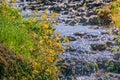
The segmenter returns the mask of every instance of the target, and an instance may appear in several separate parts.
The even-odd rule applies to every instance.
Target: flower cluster
[[[47,13],[43,14],[41,14],[42,20],[36,19],[38,18],[30,19],[29,21],[30,25],[31,23],[30,30],[32,34],[33,39],[35,42],[34,41],[34,45],[33,49],[31,49],[33,54],[36,58],[36,62],[34,62],[33,67],[34,71],[33,69],[33,75],[34,73],[35,77],[37,76],[41,76],[41,79],[44,79],[46,76],[49,77],[50,80],[57,80],[58,78],[58,74],[59,68],[56,66],[57,62],[61,60],[62,59],[58,57],[58,56],[64,53],[64,49],[61,42],[60,38],[60,34],[59,33],[55,35],[54,32],[55,29],[52,27],[52,23],[54,23],[48,19]],[[51,17],[55,19],[57,15],[58,14],[55,13],[51,14]]]

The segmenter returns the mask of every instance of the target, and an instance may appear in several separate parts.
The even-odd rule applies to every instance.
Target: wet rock
[[[71,41],[76,41],[77,39],[75,37],[71,36],[67,36],[70,42]]]
[[[95,43],[93,44],[91,44],[91,45],[92,50],[96,50],[103,51],[107,49],[105,48],[107,48],[105,44]]]
[[[87,0],[84,2],[89,3],[93,3],[95,1],[93,0]]]
[[[120,79],[120,75],[115,73],[112,73],[108,72],[108,73],[103,70],[101,70],[97,72],[96,75],[96,79],[99,80],[119,80]]]
[[[118,53],[114,55],[114,59],[116,60],[120,60],[120,52],[118,52]]]
[[[81,16],[82,17],[86,15],[85,13],[77,13],[76,16]]]
[[[73,76],[69,76],[68,75],[67,80],[73,80],[73,77],[72,79]]]
[[[98,58],[97,61],[97,63],[99,67],[99,69],[105,69],[105,66],[107,62],[107,60],[102,59]]]
[[[110,47],[115,45],[114,44],[112,41],[108,41],[107,43],[106,41],[106,46]]]
[[[66,50],[65,48],[66,52],[71,51],[72,52],[78,50],[74,47],[70,46],[71,47],[67,47]]]
[[[95,3],[89,3],[86,5],[88,9],[92,9],[96,7],[99,7],[103,5],[103,3],[98,2],[100,3],[93,2]]]
[[[81,18],[80,21],[80,23],[86,23],[87,21],[87,19],[85,18]]]
[[[82,32],[78,32],[74,33],[75,36],[79,36],[82,37],[86,35],[86,33]]]
[[[99,24],[98,17],[92,17],[94,18],[90,18],[88,22],[88,24],[93,25],[98,25]]]
[[[77,49],[77,52],[80,54],[87,54],[89,52],[83,48],[79,48],[81,49]]]
[[[69,26],[74,26],[76,23],[77,22],[71,19],[68,20],[67,21],[66,19],[65,24],[71,25]]]
[[[62,11],[62,15],[68,15],[69,12],[68,11],[64,11],[63,13]]]
[[[63,63],[61,67],[61,71],[64,76],[68,76],[72,75],[72,66],[69,66],[71,65],[67,63]]]
[[[51,10],[58,13],[60,12],[62,8],[58,6],[54,6],[49,9]]]
[[[89,34],[89,32],[86,36],[87,40],[89,38],[97,38],[98,36],[98,34],[93,33]]]
[[[95,11],[87,11],[86,17],[89,17],[93,15],[97,15],[97,12]]]
[[[95,6],[92,4],[90,3],[86,5],[88,9],[93,9]]]
[[[112,29],[112,34],[117,35],[118,35],[119,31],[116,29]]]
[[[112,0],[106,0],[104,1],[108,3],[114,1]]]
[[[99,41],[101,39],[97,38],[94,38],[89,41]]]
[[[110,34],[110,32],[106,31],[102,31],[101,34],[102,35],[106,34]]]
[[[77,22],[73,20],[74,21],[72,21],[67,25],[74,26],[76,23],[77,25]]]
[[[99,29],[99,26],[91,26],[90,29]]]
[[[97,54],[99,52],[93,51],[89,52],[92,54]]]
[[[97,69],[97,64],[96,63],[92,63],[86,62],[82,61],[84,62],[80,62],[79,64],[76,64],[75,71],[77,72],[74,72],[78,75],[89,75],[89,73],[95,72]]]

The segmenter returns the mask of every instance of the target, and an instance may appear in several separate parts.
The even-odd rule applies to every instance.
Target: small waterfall
[[[28,1],[24,0],[24,6],[27,6],[27,2]]]

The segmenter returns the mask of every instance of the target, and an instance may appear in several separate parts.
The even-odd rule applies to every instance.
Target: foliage
[[[98,14],[100,22],[102,25],[109,25],[111,23],[112,19],[111,12],[109,8],[109,6],[105,6],[101,9],[99,9]]]
[[[48,80],[53,80],[54,77],[54,80],[56,80],[58,75],[58,68],[54,65],[56,65],[57,61],[61,60],[61,59],[57,57],[61,54],[58,53],[63,53],[64,51],[64,50],[61,43],[60,42],[60,37],[59,39],[60,34],[59,33],[55,35],[51,35],[54,33],[54,29],[51,27],[52,25],[50,21],[49,22],[47,14],[41,14],[42,20],[40,20],[36,18],[30,19],[28,20],[28,24],[30,24],[29,29],[30,33],[32,33],[33,39],[35,42],[34,41],[34,46],[32,50],[32,52],[36,59],[33,68],[34,66],[34,71],[32,72],[36,75],[34,76],[42,76],[35,80],[41,80],[39,79],[45,80],[49,77],[50,79]],[[53,15],[57,15],[56,14],[52,14],[52,16],[53,18]],[[46,75],[43,75],[44,74]]]
[[[107,71],[118,73],[120,73],[120,65],[119,61],[109,61],[106,66]]]
[[[32,65],[19,55],[14,53],[14,52],[4,45],[2,44],[0,44],[0,79],[3,80],[20,80],[25,77],[26,77],[30,80],[32,77],[31,78],[32,74]]]
[[[118,0],[116,1],[111,4],[111,9],[110,7],[112,14],[112,18],[114,22],[116,27],[120,27],[120,20],[119,22],[120,18],[120,0]]]
[[[105,25],[109,25],[111,22],[112,20],[113,22],[115,27],[119,27],[120,25],[120,21],[119,23],[120,17],[120,0],[116,0],[114,1],[110,4],[106,6],[103,6],[101,10],[100,8],[98,11],[98,15],[100,19],[100,22]]]
[[[120,26],[120,0],[116,0],[114,1],[109,5],[105,6],[101,9],[99,10],[98,14],[101,19],[101,20],[106,21],[103,23],[105,23],[110,20],[112,20],[114,24],[115,27],[119,28]],[[120,66],[119,68],[120,64],[118,60],[115,61],[109,61],[106,66],[107,71],[113,72],[120,73]],[[120,51],[119,45],[117,49],[117,47],[113,48],[114,52],[116,51],[117,53],[115,54],[118,54],[119,49]],[[120,40],[119,35],[116,40],[118,41],[118,46],[120,42]]]
[[[55,35],[54,34],[53,22],[58,14],[54,13],[50,16],[47,15],[47,9],[46,12],[44,14],[40,14],[40,15],[42,19],[36,18],[35,17],[25,20],[23,20],[23,18],[19,11],[14,8],[12,8],[12,6],[7,4],[5,0],[3,0],[2,5],[0,5],[0,43],[1,43],[6,45],[16,53],[22,56],[26,61],[23,61],[23,63],[17,63],[21,65],[20,66],[23,64],[26,64],[26,65],[26,67],[20,67],[21,68],[20,71],[12,73],[7,73],[11,75],[19,74],[15,76],[12,77],[18,80],[58,80],[58,78],[59,68],[56,66],[57,62],[61,60],[58,56],[64,52],[60,39],[60,35],[59,33]],[[25,75],[23,74],[28,74],[28,76],[23,76],[20,79],[20,75]],[[16,70],[19,70],[19,67],[16,67],[18,65],[14,66]],[[11,80],[10,79],[11,76],[7,76],[7,79]],[[26,63],[27,62],[29,62],[30,60],[31,64],[27,64]],[[6,78],[6,76],[3,75],[2,77]],[[26,72],[26,69],[27,67],[29,68]],[[9,65],[9,60],[11,59],[8,59],[8,63]],[[25,72],[22,73],[23,70],[25,70]],[[31,76],[30,78],[29,76],[30,74]],[[14,71],[14,67],[13,70],[11,71]],[[35,12],[36,14],[36,11]]]

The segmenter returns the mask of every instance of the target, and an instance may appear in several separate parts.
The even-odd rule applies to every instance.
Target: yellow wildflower
[[[67,36],[64,40],[64,42],[69,42],[69,40]]]
[[[36,68],[34,69],[39,68],[40,68],[40,63],[34,62],[33,68]]]
[[[52,63],[54,60],[54,58],[53,57],[50,57],[49,56],[48,61]]]
[[[54,12],[53,14],[52,12],[51,18],[54,19],[58,16],[58,14]]]
[[[52,34],[54,32],[51,30],[46,30],[46,33]]]
[[[55,47],[61,47],[61,44],[59,43],[54,44],[57,46]]]
[[[49,51],[51,55],[52,53],[52,56],[56,56],[54,55],[56,54],[54,50],[50,50],[51,51]]]
[[[118,0],[116,1],[120,3],[120,0]]]
[[[15,0],[11,0],[12,3],[15,3],[17,1]]]
[[[62,49],[62,53],[66,52],[65,51],[63,47]]]
[[[40,72],[36,70],[33,70],[34,75],[35,74],[38,74]]]
[[[41,19],[48,20],[48,18],[46,14],[43,13],[39,15],[43,18]]]
[[[43,43],[43,41],[41,39],[39,42],[39,45],[42,45]]]
[[[13,16],[11,17],[14,19],[17,17]]]
[[[38,11],[39,10],[35,10],[34,12],[34,16],[36,16],[36,15]]]
[[[44,28],[48,29],[46,28],[50,27],[46,24],[44,24]]]
[[[45,72],[49,74],[51,74],[52,73],[50,69],[46,69],[46,71]]]
[[[60,66],[65,69],[68,67],[65,65]]]
[[[57,61],[62,61],[62,58],[58,58]]]
[[[22,77],[22,80],[29,80],[25,77]],[[15,79],[11,79],[9,80],[13,80]]]
[[[51,46],[53,43],[50,39],[48,42]]]
[[[41,36],[40,35],[39,40],[42,40],[44,38]]]
[[[57,32],[57,36],[60,36],[60,32]]]
[[[59,68],[55,66],[54,68],[56,72],[58,69]]]
[[[55,40],[58,41],[61,39],[58,37],[56,37]]]
[[[37,36],[38,35],[34,32],[32,36],[33,36],[34,40]]]
[[[48,8],[45,10],[45,13],[47,13],[47,15],[49,11]]]
[[[44,36],[45,39],[49,39],[49,36],[45,35],[47,36]]]
[[[6,0],[3,0],[2,3],[2,5],[6,5],[6,3],[7,5]]]
[[[33,51],[35,49],[32,47],[31,46],[30,51]]]

